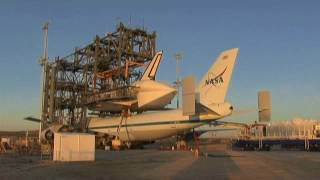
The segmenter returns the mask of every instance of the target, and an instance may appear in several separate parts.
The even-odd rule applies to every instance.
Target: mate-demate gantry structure
[[[54,123],[64,124],[76,128],[85,128],[87,124],[88,104],[110,99],[130,98],[133,94],[132,84],[141,77],[143,67],[152,59],[156,51],[156,32],[148,32],[143,28],[133,28],[127,27],[121,22],[115,32],[109,33],[102,37],[96,36],[93,42],[80,49],[77,47],[73,53],[65,57],[57,57],[52,61],[44,64],[45,67],[43,91],[42,113],[41,120],[44,126]],[[101,115],[107,115],[109,112],[93,111],[90,113]]]

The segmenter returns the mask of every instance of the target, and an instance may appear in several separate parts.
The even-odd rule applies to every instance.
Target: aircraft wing
[[[222,121],[214,121],[209,124],[215,126],[231,127],[247,127],[249,126],[245,123],[230,122]]]
[[[29,116],[30,117],[25,117],[24,120],[33,121],[31,122],[36,122],[40,123],[42,121],[40,119]]]

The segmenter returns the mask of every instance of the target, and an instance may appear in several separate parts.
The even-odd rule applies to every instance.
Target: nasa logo
[[[207,79],[205,83],[207,85],[212,84],[213,86],[217,86],[222,84],[224,82],[222,77],[217,77],[215,78]]]
[[[227,68],[227,66],[223,71],[223,72],[217,75],[212,74],[214,73],[209,73],[208,75],[208,79],[206,79],[205,84],[205,86],[208,85],[219,86],[223,84],[224,82],[224,81],[223,77],[222,77],[225,72]]]

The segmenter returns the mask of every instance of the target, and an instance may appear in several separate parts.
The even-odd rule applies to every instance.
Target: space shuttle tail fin
[[[144,72],[142,77],[141,80],[155,80],[155,77],[157,73],[158,68],[160,64],[160,62],[162,58],[163,53],[164,52],[160,51],[156,53],[152,60],[148,65]]]

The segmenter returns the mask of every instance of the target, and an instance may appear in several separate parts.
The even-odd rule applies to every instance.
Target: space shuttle
[[[143,74],[141,78],[132,85],[131,89],[133,94],[130,98],[116,99],[108,99],[104,101],[94,102],[88,105],[90,110],[101,111],[115,113],[120,113],[124,109],[128,109],[131,111],[138,111],[159,110],[164,109],[166,105],[170,104],[172,100],[176,94],[176,88],[168,84],[161,82],[155,80],[158,69],[163,55],[163,51],[158,51],[148,65]]]
[[[88,131],[106,134],[123,143],[138,142],[147,142],[170,137],[214,121],[231,115],[233,111],[233,106],[225,100],[231,79],[238,52],[238,48],[234,48],[225,51],[221,53],[197,86],[196,88],[194,78],[185,78],[183,82],[183,100],[182,109],[167,110],[165,111],[147,112],[140,114],[136,114],[126,117],[121,116],[117,117],[104,118],[100,117],[91,117],[89,121]],[[149,101],[147,98],[147,100],[136,103],[143,106],[146,105],[152,107],[154,99]],[[149,74],[143,74],[147,81],[153,78],[146,75]],[[145,85],[146,92],[142,91],[146,95],[153,92],[149,92]],[[143,84],[143,78],[139,83]],[[170,92],[164,91],[164,95]],[[157,90],[156,86],[153,90]],[[162,84],[158,87],[163,87]]]

